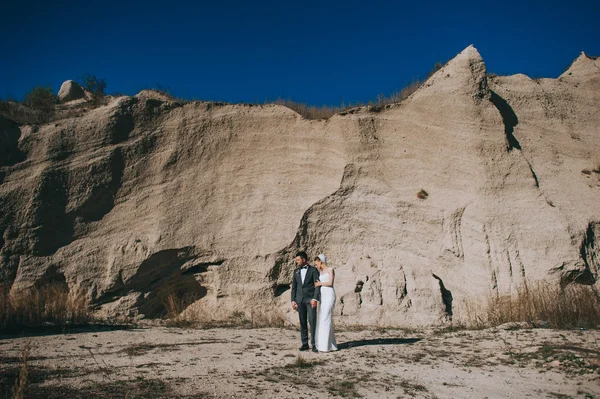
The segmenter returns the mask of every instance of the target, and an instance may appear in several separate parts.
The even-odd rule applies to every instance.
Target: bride
[[[336,299],[335,292],[333,286],[335,275],[333,268],[327,267],[327,259],[324,254],[320,254],[315,259],[315,264],[320,272],[320,281],[315,282],[315,287],[321,287],[320,292],[320,306],[318,312],[316,328],[316,339],[315,343],[318,351],[323,352],[338,350],[334,334],[332,315]]]

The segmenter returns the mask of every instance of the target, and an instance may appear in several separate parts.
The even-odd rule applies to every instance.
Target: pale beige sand
[[[101,386],[137,386],[137,390],[120,397],[167,397],[316,398],[336,396],[378,398],[384,397],[463,398],[539,398],[600,397],[600,331],[512,330],[495,329],[447,332],[440,331],[372,330],[338,332],[337,339],[345,349],[325,354],[301,353],[308,362],[320,362],[313,367],[302,369],[293,366],[298,359],[299,332],[289,329],[226,329],[194,330],[153,327],[145,329],[15,338],[7,337],[0,338],[0,370],[4,374],[18,366],[15,358],[26,343],[31,345],[30,367],[33,371],[45,368],[49,377],[33,387],[51,387],[55,393],[64,388],[102,390]],[[158,385],[151,385],[153,378],[163,382]]]

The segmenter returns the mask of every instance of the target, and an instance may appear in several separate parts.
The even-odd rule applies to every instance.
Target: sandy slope
[[[225,329],[195,330],[153,327],[142,329],[14,338],[0,337],[1,397],[6,397],[20,349],[28,343],[31,347],[29,397],[123,397],[316,398],[337,396],[379,398],[415,397],[432,398],[560,398],[600,396],[600,331],[577,331],[488,329],[479,331],[444,331],[370,330],[338,332],[339,352],[323,354],[304,353],[300,356],[311,364],[304,369],[297,366],[298,332],[288,329]]]

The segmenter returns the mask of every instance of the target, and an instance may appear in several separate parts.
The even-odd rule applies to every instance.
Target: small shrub
[[[428,192],[422,189],[417,193],[417,196],[418,198],[423,200],[428,198],[429,195]]]
[[[53,92],[51,87],[45,87],[37,86],[25,95],[24,104],[33,109],[38,110],[45,113],[52,113],[55,106],[58,102],[57,96]]]
[[[92,93],[92,101],[95,105],[99,105],[105,97],[105,90],[107,85],[105,79],[101,79],[93,75],[89,74],[85,74],[82,80],[84,84],[85,89]]]
[[[588,169],[584,169],[580,172],[583,174],[587,175],[591,175],[592,172]]]

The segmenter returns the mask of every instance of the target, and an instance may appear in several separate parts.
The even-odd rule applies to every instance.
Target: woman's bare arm
[[[320,286],[330,287],[333,286],[334,278],[335,278],[335,274],[333,269],[330,269],[328,273],[330,274],[330,281],[326,282],[320,282]]]

